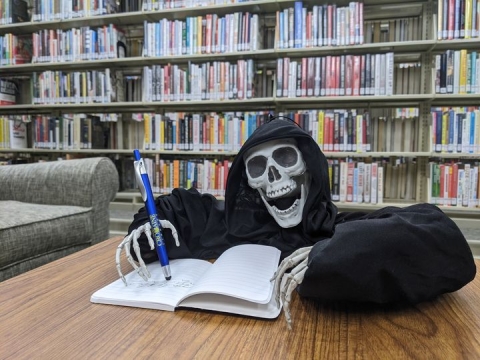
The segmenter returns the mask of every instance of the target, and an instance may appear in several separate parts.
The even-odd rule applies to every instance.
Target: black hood
[[[276,238],[273,245],[282,248],[277,242],[296,243],[296,248],[314,243],[332,235],[337,211],[336,207],[331,201],[327,160],[318,145],[310,135],[291,120],[284,118],[277,118],[257,128],[244,144],[235,158],[229,172],[225,197],[225,216],[230,235],[254,241],[259,241],[261,237]],[[281,228],[271,216],[262,201],[257,191],[249,187],[243,157],[249,149],[262,143],[277,139],[295,139],[298,147],[302,153],[311,178],[311,185],[304,209],[302,222],[295,227],[288,229]]]

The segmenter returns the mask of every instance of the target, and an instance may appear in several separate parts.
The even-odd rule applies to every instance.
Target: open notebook
[[[150,281],[146,282],[134,271],[126,275],[127,286],[119,279],[94,293],[91,297],[91,302],[98,303],[128,306],[173,311],[178,307],[196,308],[264,318],[275,318],[281,313],[273,295],[273,288],[274,282],[270,281],[279,265],[280,251],[274,247],[250,244],[233,247],[224,252],[213,264],[207,261],[195,259],[179,259],[170,261],[172,276],[170,281],[165,280],[160,266],[158,262],[147,265],[151,275]]]

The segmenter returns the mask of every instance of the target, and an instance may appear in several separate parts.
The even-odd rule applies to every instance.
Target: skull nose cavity
[[[269,182],[273,182],[280,179],[281,178],[281,174],[279,172],[274,166],[270,166],[269,169],[268,174],[268,178]]]

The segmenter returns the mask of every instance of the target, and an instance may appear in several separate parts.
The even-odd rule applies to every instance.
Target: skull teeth
[[[272,210],[273,208],[275,212],[280,215],[286,215],[295,211],[295,208],[299,206],[299,202],[301,202],[297,199],[288,209],[283,210],[279,210],[276,206],[272,206]]]
[[[290,193],[291,192],[296,189],[297,185],[296,186],[296,182],[292,181],[287,185],[282,187],[282,188],[277,189],[267,192],[267,196],[272,199],[280,197]]]

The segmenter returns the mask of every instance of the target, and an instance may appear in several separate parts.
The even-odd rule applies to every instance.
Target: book
[[[15,105],[16,103],[16,96],[18,92],[17,84],[13,81],[5,79],[0,79],[0,106],[5,105]]]
[[[274,282],[270,281],[278,267],[280,256],[280,251],[274,247],[254,244],[246,244],[233,247],[225,251],[213,264],[208,261],[196,259],[178,259],[170,261],[172,278],[169,282],[164,279],[160,264],[157,262],[146,265],[151,275],[148,282],[144,281],[134,270],[125,276],[128,286],[124,285],[123,281],[119,279],[97,291],[91,297],[91,302],[96,303],[136,307],[169,311],[173,311],[177,308],[191,308],[229,313],[262,318],[276,318],[281,310],[277,305],[273,294]]]
[[[12,21],[13,23],[17,23],[28,22],[30,19],[28,12],[28,5],[26,1],[22,0],[11,0]]]
[[[9,127],[10,149],[27,149],[27,124],[21,120],[9,119]]]

